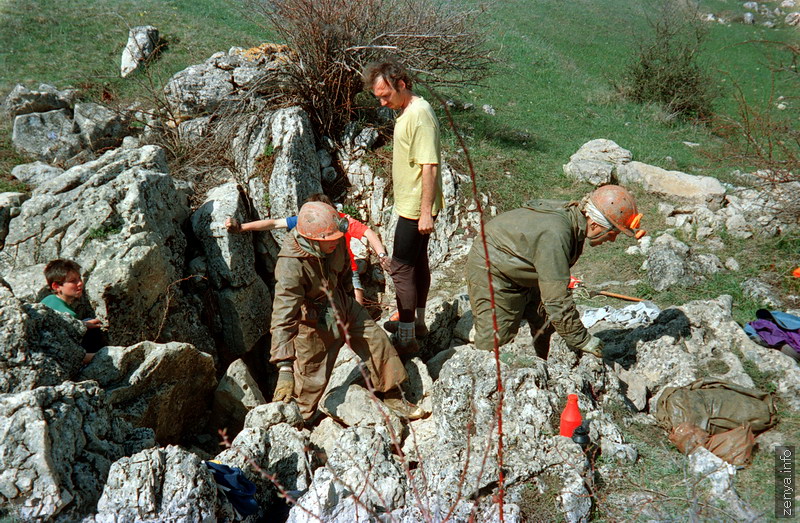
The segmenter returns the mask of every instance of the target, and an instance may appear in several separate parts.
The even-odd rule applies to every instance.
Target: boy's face
[[[68,273],[67,277],[62,284],[55,282],[51,286],[56,295],[68,303],[71,303],[80,298],[83,294],[84,286],[81,276],[79,273],[73,271]]]

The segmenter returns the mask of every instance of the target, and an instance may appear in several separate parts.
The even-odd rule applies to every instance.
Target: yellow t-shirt
[[[400,216],[411,219],[419,219],[422,195],[422,164],[435,164],[441,167],[439,123],[430,104],[422,98],[415,98],[397,119],[394,127],[392,177],[395,210]],[[436,216],[444,204],[443,200],[441,168],[438,168],[431,215]]]

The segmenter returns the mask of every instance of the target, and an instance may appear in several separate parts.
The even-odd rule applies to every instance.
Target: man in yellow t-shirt
[[[427,335],[424,314],[431,279],[427,252],[428,242],[434,227],[434,219],[443,206],[439,123],[430,104],[412,91],[412,80],[404,68],[395,62],[371,63],[364,72],[365,86],[373,91],[381,105],[400,112],[394,128],[392,179],[394,191],[394,206],[399,218],[394,237],[394,247],[390,272],[396,289],[399,322],[388,321],[384,327],[391,332],[396,332],[395,344],[401,354],[411,354],[419,350],[415,337]]]

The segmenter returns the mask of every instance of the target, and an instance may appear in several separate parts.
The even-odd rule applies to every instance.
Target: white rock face
[[[123,417],[137,427],[147,427],[154,430],[157,441],[166,443],[178,441],[186,434],[198,431],[198,425],[210,404],[216,383],[213,358],[188,344],[178,343],[157,344],[145,341],[129,347],[104,347],[96,354],[92,361],[80,374],[81,379],[94,380],[109,391],[109,401]]]
[[[725,194],[725,189],[717,179],[711,177],[691,175],[677,171],[670,171],[654,166],[634,161],[620,167],[617,172],[617,178],[621,185],[637,183],[648,192],[680,200],[706,204],[713,209],[718,209],[722,204]]]
[[[632,158],[631,152],[621,147],[611,140],[603,139],[595,139],[586,143],[574,154],[570,158],[570,162],[563,166],[564,173],[572,179],[598,186],[610,183],[619,167],[630,162]]]
[[[7,96],[3,106],[4,112],[12,119],[19,115],[33,113],[43,113],[60,109],[70,109],[77,98],[77,91],[72,89],[59,90],[54,86],[47,84],[40,84],[38,89],[29,89],[18,83]]]
[[[20,214],[10,221],[6,244],[15,243],[15,256],[0,258],[0,271],[7,273],[60,258],[74,259],[82,266],[86,283],[85,294],[91,307],[90,317],[97,317],[107,324],[110,343],[120,345],[131,345],[145,339],[154,339],[159,333],[173,340],[188,341],[204,349],[208,349],[210,337],[199,321],[196,309],[182,301],[182,294],[172,284],[181,278],[184,262],[186,240],[181,227],[189,212],[187,196],[182,187],[167,174],[166,160],[163,150],[154,146],[145,146],[138,149],[114,149],[95,161],[74,167],[38,187],[20,207]]]
[[[40,521],[60,518],[64,520],[79,520],[93,508],[99,497],[112,462],[124,455],[136,452],[153,444],[151,431],[131,431],[128,425],[114,416],[102,390],[91,382],[75,383],[68,382],[54,387],[40,387],[29,391],[0,395],[0,504],[14,516],[24,521]]]
[[[111,466],[106,484],[97,505],[97,513],[92,520],[96,523],[112,523],[142,521],[183,521],[210,522],[218,520],[217,485],[211,473],[199,457],[177,446],[168,446],[164,448],[151,448],[114,462]]]
[[[152,26],[138,26],[130,29],[127,43],[122,53],[120,71],[121,77],[126,77],[151,56],[155,50],[159,40],[159,33],[158,29]]]

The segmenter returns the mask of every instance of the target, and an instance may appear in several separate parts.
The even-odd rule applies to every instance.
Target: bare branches
[[[298,59],[290,67],[290,91],[303,101],[319,133],[336,137],[352,115],[355,96],[362,90],[360,71],[371,61],[388,55],[403,62],[405,66],[433,85],[457,85],[474,84],[486,76],[493,61],[487,49],[486,40],[477,22],[484,10],[444,0],[419,0],[414,2],[394,0],[241,0],[246,9],[286,41],[296,52]]]

